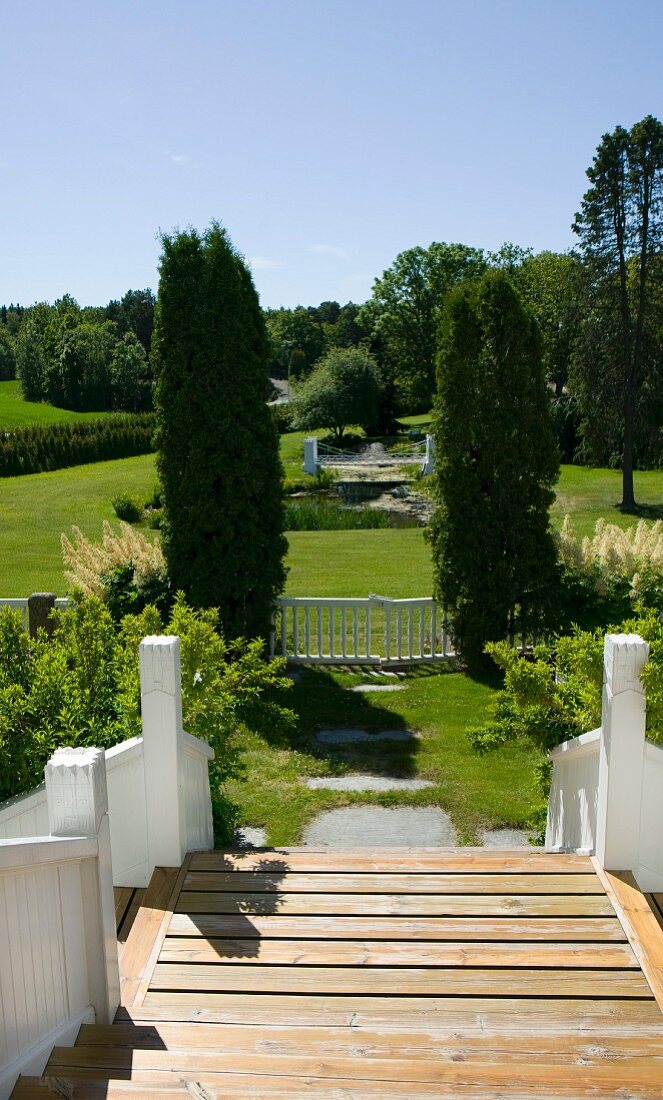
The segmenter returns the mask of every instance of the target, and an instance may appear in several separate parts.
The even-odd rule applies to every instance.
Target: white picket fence
[[[631,871],[643,891],[663,892],[663,746],[645,740],[646,701],[640,674],[648,658],[648,645],[636,635],[608,635],[605,640],[604,659],[604,680],[601,727],[564,743],[552,751],[553,772],[548,811],[546,848],[557,851],[594,852],[601,866],[610,870]]]
[[[283,656],[290,662],[302,662],[318,664],[360,664],[383,665],[447,661],[455,655],[449,636],[446,616],[433,598],[397,599],[370,595],[365,598],[279,598],[276,602],[270,645],[271,656]]]

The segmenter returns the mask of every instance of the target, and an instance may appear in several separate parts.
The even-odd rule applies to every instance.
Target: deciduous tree
[[[604,376],[603,397],[618,410],[621,425],[622,511],[635,511],[633,476],[638,396],[646,376],[647,347],[654,281],[660,269],[660,254],[663,243],[663,124],[652,116],[648,116],[628,130],[620,126],[603,137],[587,174],[590,184],[575,219],[574,228],[579,236],[589,276],[589,308],[603,332],[612,334],[612,350],[602,356],[605,369],[594,373],[599,385]],[[580,356],[577,368],[583,372],[588,360]],[[585,345],[592,367],[591,343]],[[592,386],[585,389],[591,395]]]

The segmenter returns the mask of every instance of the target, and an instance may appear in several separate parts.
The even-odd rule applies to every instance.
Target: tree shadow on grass
[[[418,745],[416,739],[405,741],[380,740],[355,743],[322,743],[316,740],[316,733],[322,729],[343,729],[362,730],[368,734],[389,731],[402,732],[408,730],[404,717],[385,705],[387,700],[401,695],[353,692],[338,682],[327,669],[302,669],[300,682],[295,684],[288,702],[299,718],[297,729],[287,735],[288,746],[330,763],[338,773],[355,770],[367,773],[412,778],[416,773],[415,757]]]

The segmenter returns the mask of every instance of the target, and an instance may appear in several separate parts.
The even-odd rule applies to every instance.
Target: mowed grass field
[[[89,537],[99,538],[104,518],[116,522],[110,500],[122,489],[146,500],[155,481],[155,457],[150,455],[0,480],[0,596],[22,596],[41,589],[65,593],[59,537],[76,523]],[[429,549],[420,529],[289,533],[287,593],[291,595],[355,596],[373,593],[396,597],[430,595],[432,572]],[[620,472],[565,466],[562,470],[551,520],[558,527],[568,510],[580,535],[591,534],[600,515],[626,528],[636,520],[620,513],[615,504],[620,500],[621,477]],[[635,474],[636,496],[653,517],[663,510],[663,471],[648,471]],[[302,432],[281,437],[282,456],[292,471],[301,466]]]
[[[55,423],[64,421],[87,420],[113,414],[98,412],[89,412],[83,413],[59,408],[46,404],[34,402],[26,402],[21,395],[18,382],[14,381],[0,382],[0,429],[12,428]]]

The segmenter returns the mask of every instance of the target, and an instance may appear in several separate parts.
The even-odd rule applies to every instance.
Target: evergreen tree
[[[480,664],[485,644],[517,630],[532,631],[541,626],[554,591],[555,551],[547,517],[559,468],[550,415],[550,401],[544,378],[538,329],[504,273],[493,271],[483,276],[479,283],[460,286],[450,295],[441,322],[437,368],[438,385],[434,426],[437,448],[435,483],[437,506],[431,526],[436,596],[451,613],[455,640],[468,664]]]
[[[250,273],[223,229],[214,223],[202,236],[195,229],[164,237],[152,353],[156,383],[155,398],[158,421],[158,466],[163,489],[164,514],[163,543],[171,581],[196,606],[218,606],[222,628],[227,638],[266,636],[274,597],[284,588],[286,542],[283,533],[282,471],[278,454],[278,437],[265,399],[269,342]]]

